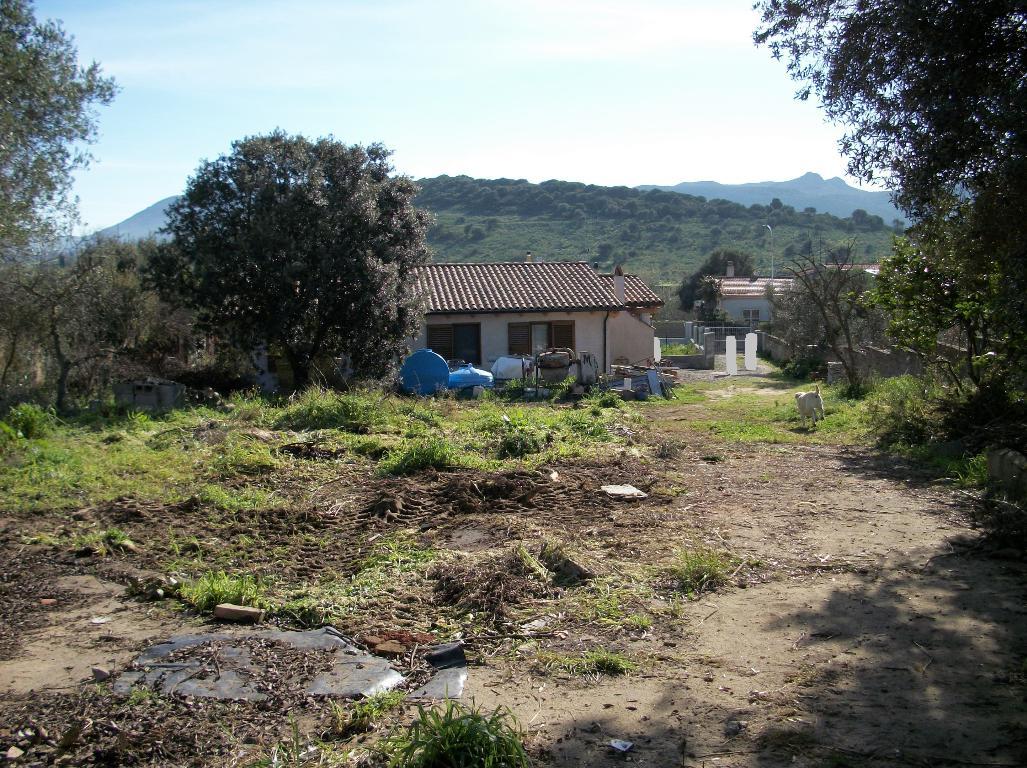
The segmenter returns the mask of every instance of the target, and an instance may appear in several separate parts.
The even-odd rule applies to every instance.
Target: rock
[[[404,655],[407,649],[403,644],[393,640],[388,640],[373,647],[376,654],[388,657],[398,657]]]
[[[19,759],[25,754],[24,751],[16,746],[12,746],[5,752],[5,758],[9,761],[14,761]]]
[[[260,609],[252,607],[235,605],[228,603],[224,603],[216,606],[213,613],[215,617],[227,621],[259,623],[263,619],[264,611]]]
[[[111,672],[103,667],[95,666],[90,669],[94,680],[98,682],[102,682],[108,680],[111,676]]]
[[[58,602],[58,600],[54,598],[43,598],[39,601],[41,606],[47,606],[47,607],[56,605]]]

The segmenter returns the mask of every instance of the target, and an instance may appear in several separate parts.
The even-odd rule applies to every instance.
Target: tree
[[[201,165],[180,199],[170,207],[167,232],[173,237],[151,261],[149,282],[170,300],[194,309],[202,327],[247,349],[263,343],[280,350],[291,365],[297,388],[307,385],[316,358],[347,355],[357,374],[374,376],[386,373],[402,350],[402,340],[414,332],[420,317],[412,272],[427,261],[425,236],[431,217],[411,204],[417,188],[407,177],[390,177],[389,153],[382,145],[348,146],[328,138],[315,141],[278,132],[234,142],[231,153]]]
[[[1002,358],[992,371],[1006,378],[1001,387],[1027,387],[1027,356],[1023,319],[1027,310],[1027,52],[1027,19],[1021,0],[926,0],[914,3],[898,0],[766,0],[758,4],[763,20],[753,39],[768,46],[775,56],[787,56],[789,73],[804,84],[799,97],[816,92],[830,118],[850,126],[841,143],[854,176],[887,183],[912,220],[905,244],[885,266],[886,279],[877,291],[882,303],[901,314],[896,331],[923,345],[926,338],[949,330],[943,323],[966,321],[972,315],[987,319],[987,349]],[[974,357],[983,338],[979,335],[966,348]],[[952,279],[945,287],[939,280],[944,274]],[[955,308],[961,301],[974,309]],[[925,324],[913,332],[912,322]]]
[[[110,103],[116,90],[113,81],[102,76],[99,64],[78,67],[76,46],[57,22],[38,23],[27,0],[0,0],[0,179],[0,253],[7,257],[36,237],[52,234],[56,227],[56,219],[74,209],[69,197],[72,171],[87,164],[90,157],[84,146],[97,136],[95,106]]]
[[[763,23],[753,36],[756,43],[768,46],[775,57],[786,56],[791,77],[804,83],[798,95],[804,99],[816,92],[830,119],[850,126],[842,141],[843,152],[850,157],[849,172],[867,181],[884,180],[897,192],[902,205],[919,218],[932,210],[940,193],[990,186],[990,178],[1013,160],[1023,162],[1027,124],[1027,25],[1021,0],[858,0],[763,0],[757,4]]]
[[[29,368],[35,357],[47,372],[55,407],[60,412],[68,411],[70,386],[74,376],[79,377],[82,391],[95,391],[97,382],[85,381],[100,376],[106,385],[116,359],[132,353],[159,323],[160,314],[155,295],[144,292],[137,274],[137,245],[102,240],[88,244],[69,265],[63,266],[53,259],[4,264],[0,274],[0,284],[7,299],[30,314],[16,315],[10,324],[6,313],[0,313],[0,335],[6,347],[2,384],[6,385],[9,374],[19,354],[28,354]]]
[[[883,339],[885,322],[882,314],[873,309],[868,292],[872,286],[872,276],[854,265],[850,248],[833,250],[830,259],[818,259],[811,255],[799,257],[792,264],[794,287],[780,297],[775,296],[775,325],[787,325],[792,319],[791,340],[796,347],[814,344],[826,346],[841,363],[851,392],[861,392],[865,384],[859,364],[859,354],[863,346]]]
[[[692,311],[694,304],[699,300],[706,302],[711,298],[709,285],[704,285],[704,279],[710,276],[722,276],[726,274],[727,264],[731,261],[734,265],[734,272],[736,276],[747,277],[752,276],[754,269],[752,256],[746,253],[727,249],[719,249],[712,252],[698,270],[684,279],[678,291],[681,309],[686,312]],[[716,293],[712,297],[716,302]]]

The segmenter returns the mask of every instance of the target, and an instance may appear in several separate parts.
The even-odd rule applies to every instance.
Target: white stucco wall
[[[654,357],[654,331],[649,315],[636,316],[628,312],[611,313],[608,325],[609,354],[607,364],[611,363],[619,358],[625,358],[630,363],[643,364]]]
[[[508,354],[508,324],[514,322],[543,322],[572,320],[575,324],[575,351],[588,351],[597,355],[607,371],[611,362],[618,357],[625,357],[631,362],[644,361],[652,357],[654,332],[650,324],[628,312],[610,312],[606,331],[608,348],[604,350],[604,322],[607,312],[554,312],[550,313],[449,314],[434,314],[429,316],[417,336],[408,341],[412,350],[427,347],[427,324],[480,323],[481,329],[482,367],[490,368],[497,358]],[[647,320],[650,315],[642,315]]]
[[[765,297],[722,297],[720,301],[721,308],[732,320],[743,321],[743,310],[750,309],[759,309],[760,313],[759,320],[764,322],[771,320],[771,306],[769,300]]]

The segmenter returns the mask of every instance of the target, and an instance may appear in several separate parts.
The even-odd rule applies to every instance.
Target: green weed
[[[386,691],[374,694],[364,699],[348,705],[331,702],[330,706],[331,730],[342,738],[370,731],[387,714],[403,704],[406,694],[401,691]]]
[[[392,450],[379,462],[378,473],[390,475],[406,475],[429,469],[443,469],[458,466],[460,462],[459,452],[449,441],[440,437],[429,437]]]
[[[671,567],[670,572],[681,590],[689,594],[695,595],[714,590],[726,582],[730,560],[725,554],[704,547],[692,550],[684,550],[679,553],[675,564]]]
[[[262,508],[268,506],[271,500],[271,495],[262,489],[249,486],[245,486],[241,488],[228,488],[218,485],[207,484],[202,487],[196,497],[201,501],[229,512],[237,512]]]
[[[72,540],[72,549],[81,552],[89,552],[101,558],[115,552],[136,551],[137,547],[125,532],[117,528],[110,529],[79,535]]]
[[[217,447],[217,452],[210,464],[211,471],[217,476],[226,478],[241,475],[260,475],[269,473],[278,467],[279,463],[268,446],[258,441],[230,434],[223,444]]]
[[[230,603],[243,606],[266,607],[267,603],[264,586],[261,581],[249,575],[233,576],[223,571],[207,572],[191,583],[183,584],[179,594],[183,600],[201,612],[208,612],[221,603]]]
[[[497,709],[489,715],[479,708],[468,707],[448,699],[441,709],[426,709],[418,707],[418,716],[407,731],[384,740],[381,747],[389,759],[389,768],[442,768],[446,767],[487,768],[528,768],[532,763],[524,748],[520,729],[513,715],[507,710]]]
[[[620,675],[629,673],[638,669],[638,664],[622,653],[610,651],[605,649],[598,649],[591,651],[585,652],[579,656],[569,656],[550,653],[540,653],[538,657],[540,662],[544,668],[550,671],[561,671],[576,675],[593,677],[601,675]]]

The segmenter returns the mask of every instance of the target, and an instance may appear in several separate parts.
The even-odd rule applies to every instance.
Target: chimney
[[[626,303],[625,280],[623,269],[620,265],[617,265],[614,271],[613,276],[614,292],[618,303],[622,305]]]
[[[525,263],[529,263],[533,262],[533,256],[531,251],[527,251],[527,252],[524,259]]]
[[[726,265],[726,277],[735,277],[735,266],[733,261],[728,261]]]

